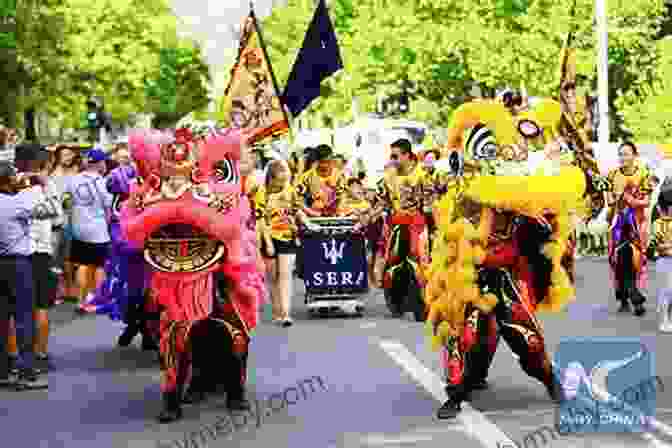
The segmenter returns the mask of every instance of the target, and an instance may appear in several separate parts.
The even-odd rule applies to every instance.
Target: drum
[[[361,302],[346,304],[342,302],[369,292],[365,236],[360,232],[354,232],[355,220],[344,218],[315,218],[310,220],[312,229],[303,231],[301,237],[303,256],[303,274],[306,291],[306,301],[309,305],[309,309],[316,309],[321,312],[346,311],[346,307],[356,314],[364,311]]]

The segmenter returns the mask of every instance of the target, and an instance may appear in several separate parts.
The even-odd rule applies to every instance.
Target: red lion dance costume
[[[217,359],[221,370],[217,372],[227,389],[229,409],[247,409],[249,405],[244,396],[247,357],[250,333],[257,324],[258,306],[264,295],[263,277],[258,265],[254,231],[245,225],[251,214],[249,203],[242,191],[238,166],[244,141],[243,134],[230,130],[207,137],[195,145],[189,130],[179,128],[174,135],[155,131],[134,131],[129,137],[129,144],[138,168],[138,180],[131,186],[130,199],[122,212],[122,229],[128,241],[144,248],[144,257],[153,270],[151,285],[151,300],[160,312],[161,389],[165,406],[158,420],[168,422],[180,419],[183,390],[193,362],[195,378],[191,382],[202,382],[203,372],[196,372],[207,364],[196,353],[203,353],[202,335],[206,335],[210,359]],[[221,341],[204,331],[213,321],[225,328]]]

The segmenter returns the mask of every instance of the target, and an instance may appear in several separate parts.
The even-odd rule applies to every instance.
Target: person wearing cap
[[[92,311],[91,307],[87,307],[86,302],[89,295],[93,293],[98,285],[102,283],[104,274],[103,267],[108,254],[110,240],[107,218],[113,202],[113,197],[107,190],[103,174],[106,168],[106,162],[108,158],[105,152],[97,147],[87,152],[84,170],[73,178],[67,187],[66,194],[68,196],[72,212],[71,219],[72,240],[71,249],[71,262],[78,265],[76,276],[78,286],[79,312]]]
[[[42,375],[35,369],[34,360],[33,333],[34,329],[33,312],[34,303],[33,270],[30,256],[33,252],[30,230],[32,220],[51,220],[57,213],[53,205],[44,194],[43,186],[47,184],[47,179],[40,175],[32,175],[19,178],[17,171],[13,164],[7,161],[0,161],[0,298],[0,323],[4,328],[0,329],[0,386],[10,386],[22,389],[48,388],[46,376]],[[17,354],[21,355],[21,366],[14,365],[10,356],[11,347],[8,339],[10,316],[14,317],[16,337],[18,344]]]
[[[57,279],[52,271],[52,257],[54,252],[53,239],[53,228],[61,226],[63,219],[62,199],[56,184],[52,179],[48,179],[44,189],[45,198],[49,201],[55,214],[50,220],[38,219],[32,219],[30,230],[32,252],[31,257],[33,272],[33,284],[35,303],[34,319],[36,323],[36,331],[34,343],[36,368],[45,372],[50,368],[48,356],[49,323],[48,311],[52,302],[52,296],[57,284]],[[22,172],[35,173],[47,177],[48,171],[49,152],[43,146],[36,144],[26,144],[16,147],[16,168]]]

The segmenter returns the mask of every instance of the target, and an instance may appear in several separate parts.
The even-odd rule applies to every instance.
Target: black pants
[[[619,250],[617,255],[619,272],[618,273],[618,286],[616,289],[616,300],[625,303],[629,302],[635,305],[641,305],[646,302],[646,298],[642,293],[637,286],[637,279],[633,262],[633,250],[631,245],[626,245]]]
[[[0,257],[0,377],[5,377],[8,371],[9,363],[7,340],[7,331],[10,314],[15,317],[17,341],[19,350],[23,361],[23,369],[32,369],[34,356],[33,349],[34,326],[33,311],[35,301],[31,258],[26,256],[10,256],[8,257]]]
[[[192,357],[192,363],[194,374],[191,385],[204,392],[213,392],[220,386],[224,388],[230,400],[243,398],[244,390],[243,380],[247,364],[247,353],[241,356],[233,355],[233,341],[230,334],[222,324],[212,319],[206,319],[195,324],[191,331]]]

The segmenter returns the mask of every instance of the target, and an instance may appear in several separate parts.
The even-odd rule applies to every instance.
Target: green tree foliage
[[[180,42],[177,36],[177,22],[165,0],[104,0],[92,2],[87,0],[22,0],[19,4],[17,33],[19,73],[26,75],[22,82],[26,88],[20,106],[25,108],[37,106],[41,110],[66,117],[65,126],[78,127],[86,98],[95,95],[105,98],[105,106],[115,120],[124,121],[134,112],[162,113],[162,106],[148,99],[146,89],[148,80],[159,79],[161,70],[165,70],[165,64],[160,64],[161,49],[170,48],[179,55],[173,65],[178,82],[176,89],[177,105],[173,113],[186,113],[207,103],[208,71],[198,48],[192,43]]]
[[[146,81],[146,93],[151,105],[150,109],[155,113],[155,126],[170,126],[188,113],[202,109],[209,104],[207,85],[210,80],[209,67],[205,63],[198,47],[190,46],[184,46],[161,49],[160,68],[157,78]]]
[[[360,0],[356,2],[333,0],[330,4],[330,12],[336,25],[345,71],[326,81],[322,97],[315,101],[307,113],[319,111],[339,119],[348,118],[352,96],[359,96],[362,110],[374,110],[376,91],[398,92],[398,81],[406,77],[418,86],[420,99],[411,103],[409,118],[426,120],[440,126],[446,126],[451,109],[462,102],[473,84],[477,84],[489,90],[506,86],[525,86],[531,95],[555,95],[558,89],[560,52],[569,30],[576,30],[577,72],[588,80],[583,87],[591,88],[596,76],[596,37],[593,26],[594,0],[577,0],[575,14],[570,14],[574,0]],[[663,9],[663,0],[609,0],[609,10],[611,57],[613,64],[614,94],[623,92],[629,104],[646,94],[645,86],[655,82],[657,62],[660,55],[653,44]],[[314,10],[313,2],[290,0],[285,8],[278,8],[263,23],[264,34],[279,82],[284,85]]]
[[[619,98],[619,105],[625,122],[636,137],[638,141],[646,143],[672,143],[672,97],[670,93],[672,89],[672,40],[666,39],[658,42],[657,49],[661,55],[661,60],[657,67],[656,80],[652,86],[641,87],[644,91],[642,95],[637,95],[632,91]]]

